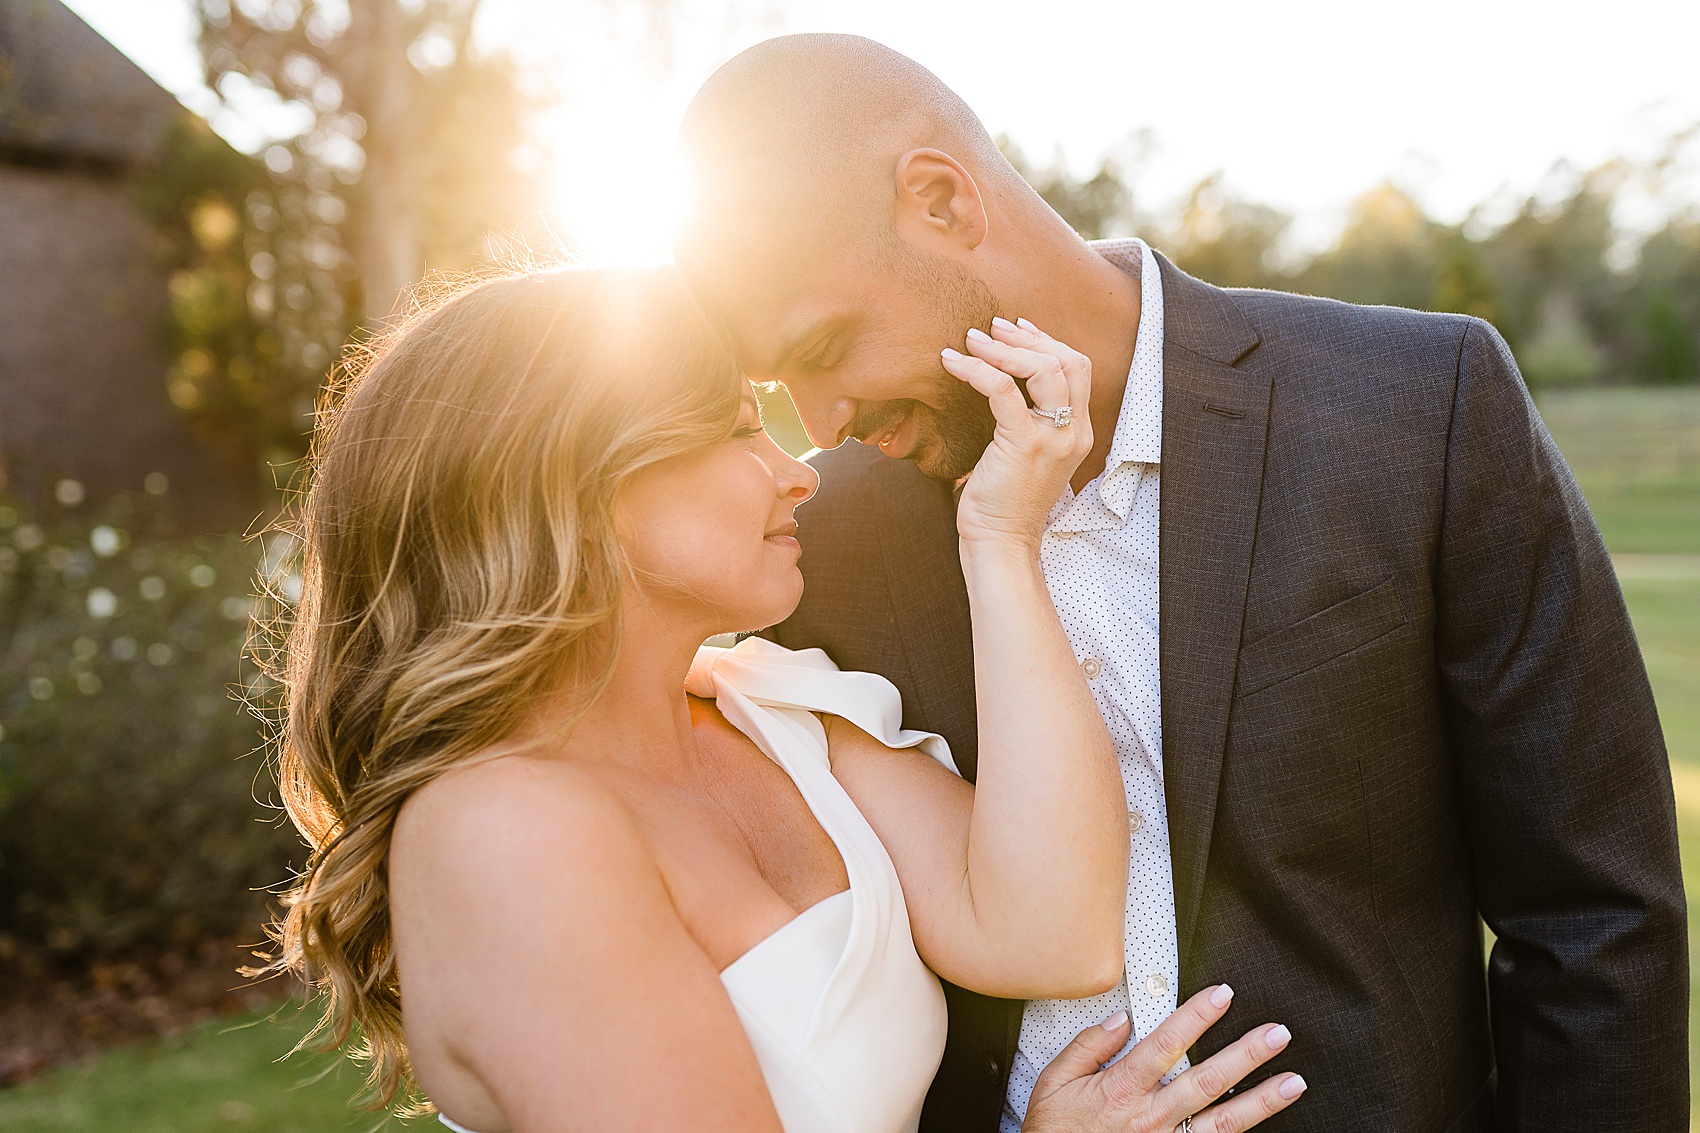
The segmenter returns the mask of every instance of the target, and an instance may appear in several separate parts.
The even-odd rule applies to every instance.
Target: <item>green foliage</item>
[[[334,293],[371,320],[388,316],[398,290],[416,284],[425,269],[459,271],[489,258],[484,243],[491,230],[513,225],[542,204],[540,171],[515,160],[525,146],[525,116],[532,109],[507,55],[474,51],[472,31],[480,0],[194,0],[208,84],[222,94],[245,88],[273,93],[300,128],[266,147],[262,156],[272,182],[280,232],[295,234],[300,255],[293,261],[279,255],[274,309],[316,313]]]
[[[1011,163],[1054,209],[1087,239],[1115,238],[1131,234],[1134,215],[1134,198],[1115,158],[1106,157],[1092,176],[1079,181],[1070,175],[1060,156],[1043,168],[1032,163],[1008,137],[1000,135],[996,143]]]
[[[1390,183],[1375,187],[1353,203],[1340,236],[1327,248],[1301,257],[1292,251],[1292,215],[1233,194],[1218,175],[1208,176],[1172,207],[1149,216],[1134,211],[1135,188],[1118,180],[1120,166],[1109,161],[1089,180],[1073,179],[1060,164],[1037,170],[1006,146],[1013,162],[1057,212],[1089,239],[1139,231],[1185,270],[1222,286],[1277,288],[1358,302],[1467,313],[1495,323],[1516,352],[1531,387],[1634,382],[1672,384],[1700,382],[1700,204],[1672,214],[1654,233],[1629,233],[1618,224],[1619,205],[1633,196],[1655,195],[1667,170],[1685,148],[1700,147],[1700,126],[1672,137],[1664,157],[1638,165],[1618,160],[1580,174],[1562,164],[1496,227],[1482,223],[1481,210],[1457,226],[1433,220],[1409,195]]]
[[[264,888],[282,880],[297,839],[254,795],[270,793],[257,720],[232,697],[250,617],[257,548],[234,537],[185,543],[158,536],[165,502],[144,495],[118,498],[99,516],[72,511],[31,520],[10,502],[0,500],[0,932],[26,965],[77,962],[136,949],[182,949],[212,935],[241,934],[258,941]]]
[[[184,112],[167,135],[159,165],[139,187],[139,202],[158,234],[161,260],[169,274],[169,309],[165,332],[173,363],[166,379],[171,400],[189,416],[202,440],[238,458],[232,463],[292,460],[301,453],[319,380],[347,332],[344,316],[347,274],[314,243],[324,236],[300,216],[302,202],[279,190],[261,164],[229,147],[201,119]],[[326,258],[328,266],[316,269],[307,261]]]

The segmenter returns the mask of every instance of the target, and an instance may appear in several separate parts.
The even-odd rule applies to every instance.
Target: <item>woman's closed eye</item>
[[[732,434],[735,439],[747,439],[766,431],[759,401],[746,398],[743,403],[737,423]]]

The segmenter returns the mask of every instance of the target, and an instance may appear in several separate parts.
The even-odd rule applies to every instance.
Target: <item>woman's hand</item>
[[[1039,1075],[1029,1102],[1023,1133],[1170,1133],[1188,1122],[1191,1133],[1240,1133],[1293,1103],[1307,1088],[1302,1076],[1291,1073],[1275,1075],[1220,1105],[1211,1104],[1253,1070],[1286,1048],[1291,1036],[1284,1026],[1269,1023],[1252,1030],[1238,1042],[1188,1070],[1165,1087],[1159,1081],[1203,1033],[1226,1013],[1233,993],[1226,985],[1217,985],[1193,996],[1112,1067],[1099,1068],[1125,1044],[1129,1022],[1124,1012],[1079,1034]]]
[[[966,549],[984,544],[1010,545],[1035,554],[1050,510],[1093,444],[1088,408],[1091,382],[1090,361],[1085,356],[1051,338],[1023,319],[1019,325],[995,319],[990,336],[974,328],[966,337],[967,354],[948,349],[943,352],[944,369],[986,396],[997,423],[993,439],[968,479],[958,507],[958,529]],[[1016,380],[1023,381],[1037,410],[1069,409],[1069,425],[1059,427],[1027,406]]]

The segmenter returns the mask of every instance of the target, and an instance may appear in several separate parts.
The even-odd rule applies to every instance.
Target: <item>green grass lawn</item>
[[[324,1055],[299,1055],[279,1064],[278,1059],[306,1030],[306,1017],[293,1006],[256,1016],[210,1022],[176,1038],[137,1045],[112,1053],[89,1065],[64,1069],[0,1094],[0,1130],[12,1133],[356,1133],[374,1129],[384,1119],[353,1109],[348,1102],[361,1083],[353,1067]],[[389,1128],[440,1129],[433,1121],[389,1122]]]
[[[1540,398],[1541,409],[1590,501],[1614,557],[1658,701],[1676,782],[1685,876],[1700,878],[1700,390],[1664,391],[1580,391]],[[87,1066],[65,1069],[0,1094],[0,1128],[9,1133],[328,1133],[373,1129],[382,1120],[353,1110],[347,1105],[359,1078],[348,1066],[336,1067],[323,1056],[300,1056],[277,1063],[305,1027],[300,1013],[288,1010],[277,1015],[208,1024],[178,1038],[119,1050]],[[1700,997],[1691,997],[1691,1034],[1700,1034]],[[391,1128],[436,1129],[435,1121],[389,1122]],[[1700,920],[1691,907],[1691,940],[1700,945]]]

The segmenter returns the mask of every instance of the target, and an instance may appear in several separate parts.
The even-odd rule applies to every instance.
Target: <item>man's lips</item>
[[[902,459],[908,455],[913,446],[915,438],[915,411],[911,409],[877,431],[872,431],[864,438],[860,438],[864,443],[876,446],[888,457]]]

